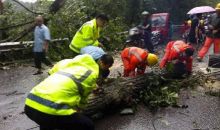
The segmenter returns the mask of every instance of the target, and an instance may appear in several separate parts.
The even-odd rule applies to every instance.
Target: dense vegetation
[[[57,12],[49,15],[49,7],[53,2],[49,0],[39,0],[35,3],[21,3],[34,12],[26,10],[13,0],[6,0],[4,3],[4,9],[0,17],[0,40],[13,41],[14,37],[18,35],[25,29],[26,29],[28,24],[14,28],[6,28],[12,25],[27,23],[33,21],[35,16],[41,13],[49,20],[48,25],[50,29],[52,34],[52,38],[68,38],[71,40],[75,33],[78,28],[85,22],[91,19],[96,15],[100,13],[105,13],[109,15],[110,19],[109,25],[105,28],[102,35],[111,38],[110,47],[115,49],[118,45],[123,43],[124,39],[124,35],[118,35],[118,33],[128,30],[131,27],[137,25],[140,21],[140,15],[143,10],[146,10],[152,13],[163,12],[167,12],[171,13],[172,22],[176,24],[181,24],[187,17],[186,13],[192,8],[196,6],[204,5],[215,6],[218,1],[216,0],[209,1],[209,0],[170,0],[111,0],[66,0],[64,6]],[[29,33],[28,35],[20,40],[33,40],[33,34]]]
[[[192,0],[180,0],[182,1],[174,0],[137,0],[116,0],[118,1],[110,0],[66,0],[64,7],[60,10],[55,15],[51,16],[52,20],[48,23],[51,30],[52,34],[54,38],[65,37],[72,38],[76,30],[80,27],[82,23],[92,18],[99,13],[105,13],[109,15],[111,19],[110,23],[106,30],[106,35],[109,35],[115,39],[114,35],[118,32],[126,30],[129,27],[136,24],[140,22],[140,14],[143,10],[147,10],[153,13],[160,12],[167,12],[171,13],[173,23],[181,23],[186,17],[186,12],[193,7],[202,5],[206,5],[215,6],[218,0],[207,1],[209,0],[198,0],[200,1]],[[0,17],[1,23],[0,28],[6,27],[10,25],[32,21],[35,15],[38,15],[27,11],[11,0],[7,0],[4,3],[4,9],[3,13]],[[48,6],[53,2],[44,0],[46,1],[39,1],[33,4],[24,4],[31,10],[35,12],[48,13]],[[11,30],[7,30],[7,35],[15,34],[21,31],[22,28],[18,28]]]
[[[21,3],[29,9],[22,8],[15,0],[6,0],[4,3],[4,9],[0,13],[0,42],[8,41],[12,41],[31,25],[34,21],[34,19],[37,15],[42,14],[48,22],[47,24],[50,29],[51,33],[53,39],[60,38],[69,38],[70,41],[63,43],[65,44],[56,43],[51,45],[49,56],[54,60],[60,60],[71,56],[71,50],[67,47],[75,33],[83,23],[93,18],[100,13],[104,13],[108,15],[110,19],[108,26],[104,29],[102,37],[103,36],[110,38],[109,45],[109,49],[115,50],[120,48],[125,40],[125,36],[122,32],[126,31],[130,28],[140,23],[140,15],[142,11],[146,10],[152,13],[169,12],[171,15],[172,22],[176,24],[181,24],[187,17],[186,13],[192,8],[196,6],[207,5],[214,7],[218,1],[216,0],[208,1],[210,0],[116,0],[66,0],[63,6],[57,11],[51,11],[51,7],[52,1],[42,0],[32,4],[28,3]],[[159,76],[152,77],[152,82],[148,82],[146,90],[142,91],[140,99],[144,101],[148,105],[152,107],[173,105],[177,105],[178,93],[182,87],[189,87],[202,82],[203,78],[197,78],[194,74],[191,78],[184,80],[186,82],[179,82],[179,80],[169,80]],[[29,40],[33,40],[33,32],[30,32],[19,41]]]

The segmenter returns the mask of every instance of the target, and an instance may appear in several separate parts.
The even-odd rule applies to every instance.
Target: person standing
[[[151,31],[152,33],[151,27],[152,29],[151,20],[151,16],[149,12],[146,11],[142,12],[142,18],[143,16],[141,26],[142,26],[144,30],[143,34],[144,32],[143,36],[146,49],[151,53],[154,53],[154,47],[151,40]]]
[[[44,21],[42,16],[38,16],[35,18],[36,26],[34,32],[34,48],[33,46],[34,58],[35,66],[38,70],[34,75],[40,74],[43,73],[41,64],[42,62],[46,65],[48,66],[52,66],[52,63],[46,58],[46,54],[48,51],[48,49],[49,43],[51,39],[49,30],[47,26],[45,24],[44,26]]]
[[[211,20],[209,25],[208,26],[209,32],[207,34],[205,42],[201,50],[199,51],[197,59],[198,61],[202,61],[202,60],[208,51],[210,47],[212,44],[213,42],[214,44],[214,52],[215,54],[219,54],[220,52],[220,4],[219,2],[216,6],[216,13],[211,16]]]
[[[196,14],[192,16],[190,29],[188,37],[188,42],[191,44],[197,44],[198,43],[199,33],[199,22],[201,18],[202,14]]]
[[[80,52],[81,48],[83,48],[87,46],[96,46],[103,47],[102,43],[99,42],[98,39],[100,36],[100,32],[103,27],[105,27],[108,21],[109,20],[107,16],[103,14],[100,14],[94,19],[83,24],[79,30],[76,33],[72,40],[71,44],[69,45],[70,49],[74,52],[74,56],[78,55]]]

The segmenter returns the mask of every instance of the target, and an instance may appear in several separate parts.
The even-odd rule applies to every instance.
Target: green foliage
[[[113,50],[121,50],[124,44],[124,42],[126,38],[126,36],[122,34],[120,34],[118,33],[125,31],[123,30],[128,30],[128,28],[126,24],[124,24],[122,18],[118,17],[116,17],[116,18],[109,21],[108,26],[104,29],[103,36],[109,37],[110,38],[110,42],[108,43],[109,45],[108,49]]]
[[[109,34],[103,33],[113,39],[113,47],[123,43],[124,39],[119,36],[119,38],[114,34],[125,31],[134,24],[138,24],[140,20],[140,14],[144,9],[152,13],[165,12],[171,13],[171,17],[174,22],[182,23],[186,18],[186,13],[192,8],[196,6],[207,5],[214,7],[218,1],[216,0],[211,1],[205,0],[180,0],[182,1],[176,0],[138,0],[140,1],[134,0],[80,0],[66,0],[64,7],[56,14],[52,16],[47,17],[52,19],[49,24],[53,38],[64,37],[72,38],[80,26],[85,22],[95,17],[97,14],[102,13],[108,14],[111,20],[107,28],[113,32],[105,31]],[[15,24],[29,21],[33,20],[36,15],[34,15],[25,10],[14,2],[10,0],[4,2],[4,14],[0,16],[0,20],[5,22],[0,23],[0,27],[4,27]],[[25,3],[26,6],[36,12],[42,12],[47,14],[48,8],[52,2],[47,0],[43,1],[40,0],[33,4],[29,4]],[[18,35],[25,27],[20,27],[12,30],[8,30],[7,34],[13,37]],[[25,40],[32,40],[33,36],[30,34]]]
[[[9,27],[13,25],[21,24],[24,23],[29,22],[34,20],[36,16],[36,14],[32,14],[32,13],[26,10],[22,7],[16,3],[10,0],[4,2],[4,8],[3,13],[4,14],[0,15],[0,28]],[[28,8],[37,12],[42,12],[47,13],[47,10],[46,10],[51,2],[47,2],[41,3],[43,2],[37,2],[33,5],[29,3],[20,2]],[[29,24],[22,26],[5,30],[7,36],[3,37],[1,40],[9,38],[14,39],[29,26],[27,25]],[[28,41],[33,40],[33,33],[31,33],[26,36],[26,37],[21,40],[25,41]]]
[[[51,20],[49,23],[49,27],[51,31],[51,34],[53,38],[66,38],[72,39],[76,32],[80,27],[83,23],[87,21],[86,18],[87,17],[83,10],[85,7],[81,1],[74,1],[68,0],[62,9],[54,15],[50,16]]]
[[[142,9],[147,10],[153,13],[156,13],[167,12],[171,14],[171,20],[175,23],[177,23],[182,24],[183,22],[187,17],[187,12],[191,9],[198,6],[203,6],[205,5],[215,7],[215,5],[220,1],[216,0],[211,0],[213,1],[205,0],[143,0],[142,7]]]
[[[125,0],[122,0],[117,2],[113,2],[113,0],[107,0],[105,1],[101,0],[95,1],[95,2],[90,0],[76,1],[67,0],[63,8],[56,14],[52,16],[51,15],[51,20],[49,24],[49,28],[51,29],[52,37],[55,38],[63,38],[67,37],[70,39],[72,39],[76,32],[80,27],[84,23],[94,18],[97,14],[102,13],[108,14],[110,16],[110,20],[106,28],[104,28],[102,32],[102,36],[107,37],[111,40],[105,44],[109,44],[107,49],[114,50],[122,47],[125,40],[125,36],[123,35],[118,35],[118,33],[128,30],[128,25],[124,23],[125,21],[124,17],[122,17],[124,12],[122,11],[121,11],[124,7],[121,5],[125,5]],[[99,5],[101,6],[96,6]]]
[[[140,16],[141,12],[145,10],[151,12],[151,13],[168,12],[171,14],[172,21],[176,23],[182,23],[186,18],[186,13],[192,8],[196,6],[204,5],[215,6],[218,1],[216,0],[211,1],[205,0],[193,0],[195,1],[189,0],[137,0],[97,0],[66,0],[64,5],[56,14],[50,15],[48,13],[49,6],[51,5],[52,1],[44,0],[46,1],[38,0],[35,4],[30,4],[24,3],[27,7],[35,12],[43,12],[45,17],[50,20],[48,24],[52,37],[52,39],[61,38],[69,38],[71,42],[71,40],[75,34],[82,24],[94,18],[98,13],[104,13],[108,15],[110,19],[108,26],[103,30],[102,35],[104,37],[108,37],[110,40],[108,49],[112,50],[121,49],[123,46],[125,39],[125,35],[121,35],[121,32],[127,31],[131,27],[137,25],[141,21]],[[0,28],[5,27],[16,24],[34,20],[36,15],[29,12],[10,0],[4,2],[4,10],[3,15],[0,15]],[[2,39],[6,39],[9,37],[13,39],[17,36],[24,30],[28,27],[26,26],[22,26],[14,29],[6,30],[6,34]],[[29,33],[23,40],[33,40],[33,33]],[[63,49],[69,49],[64,46]]]
[[[141,101],[143,101],[146,105],[147,106],[151,108],[166,107],[171,105],[172,106],[178,106],[177,102],[178,102],[179,97],[178,93],[180,92],[181,88],[188,88],[188,87],[192,88],[198,85],[202,85],[201,86],[206,82],[209,81],[209,78],[201,73],[199,72],[196,73],[198,74],[186,77],[183,79],[168,79],[168,77],[164,78],[166,76],[163,76],[159,74],[151,73],[146,83],[146,87],[140,94]]]
[[[66,42],[58,42],[52,43],[50,44],[48,56],[49,56],[51,60],[55,61],[59,61],[67,58],[73,58],[73,53],[69,48],[69,41],[64,41]]]
[[[178,93],[180,89],[180,85],[176,81],[170,82],[160,79],[158,79],[162,81],[156,81],[155,83],[155,80],[150,84],[149,85],[142,93],[144,103],[148,105],[146,106],[153,107],[165,107],[171,105],[175,105],[177,103],[178,97]]]
[[[89,18],[94,17],[98,14],[100,13],[104,13],[108,15],[112,18],[115,19],[113,18],[119,17],[123,18],[123,17],[126,13],[125,11],[127,7],[128,2],[126,1],[128,0],[116,0],[118,1],[112,0],[83,0],[84,4],[87,8],[84,9],[86,10],[83,10],[87,13],[85,14],[88,14]]]

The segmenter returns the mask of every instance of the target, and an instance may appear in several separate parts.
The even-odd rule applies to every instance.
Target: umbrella
[[[187,14],[196,14],[203,13],[214,12],[215,10],[215,9],[209,6],[199,6],[201,7],[196,7],[190,10]]]

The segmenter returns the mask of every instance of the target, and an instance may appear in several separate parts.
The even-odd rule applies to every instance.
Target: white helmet
[[[142,15],[148,15],[151,14],[147,11],[144,11],[143,10]]]

